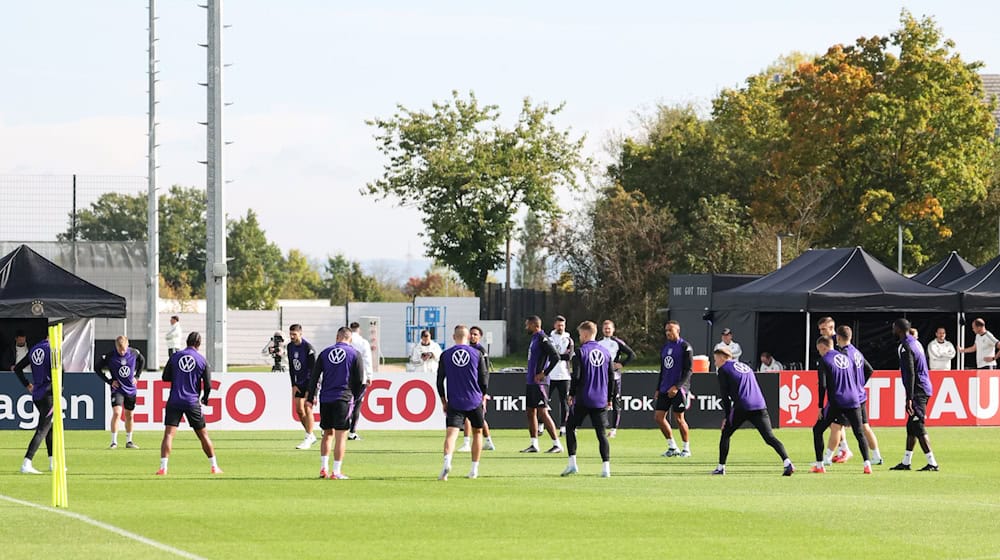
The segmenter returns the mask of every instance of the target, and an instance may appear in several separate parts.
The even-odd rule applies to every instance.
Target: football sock
[[[552,440],[554,448],[555,447],[561,447],[560,441],[557,437]]]
[[[530,441],[531,441],[531,446],[536,448],[537,450],[538,446],[538,438],[536,437],[532,437]]]
[[[782,465],[786,467],[792,464],[790,458],[785,458]]]
[[[674,438],[673,439],[672,437],[668,439],[668,448],[671,449],[676,449],[677,447]]]
[[[214,456],[210,457],[209,458],[209,459],[211,467],[218,468],[217,458]]]
[[[568,458],[568,467],[577,467],[576,455],[570,455]]]
[[[602,473],[606,474],[610,473],[610,462],[605,460],[602,464]]]
[[[165,470],[167,469],[168,465],[168,458],[161,458],[160,461],[160,469]]]
[[[444,457],[443,468],[448,469],[450,469],[452,465],[452,459],[453,455],[451,454],[445,454]]]
[[[839,450],[842,452],[850,452],[846,438],[842,438],[839,444]]]
[[[905,451],[903,456],[902,463],[904,465],[910,465],[912,459],[913,451]]]
[[[883,461],[880,453],[878,449],[873,449],[869,451],[871,456],[872,461],[877,462]]]
[[[131,432],[127,432],[126,434],[128,443],[132,443],[133,441],[133,433]]]
[[[478,474],[479,461],[472,461],[471,464],[471,473],[476,474]]]
[[[823,462],[830,462],[833,456],[834,451],[829,449],[825,449],[823,455]]]
[[[933,466],[937,466],[937,463],[935,458],[933,452],[928,452],[927,454],[926,452],[926,457],[928,464]]]
[[[336,474],[340,474],[341,472],[342,461],[339,461],[335,460],[333,466],[333,473]]]
[[[470,446],[470,442],[471,438],[469,436],[465,436],[463,440],[463,445],[467,447]]]
[[[22,468],[27,468],[32,467],[32,460],[25,457],[22,463]]]
[[[111,435],[111,443],[117,445],[117,436],[118,436],[117,432],[112,432]]]
[[[720,470],[725,470],[725,465],[723,464],[718,464],[717,469]]]
[[[684,441],[683,444],[683,450],[689,452],[690,450],[690,442],[688,441]]]
[[[325,471],[329,471],[329,455],[323,455],[325,456],[321,456],[321,469]]]

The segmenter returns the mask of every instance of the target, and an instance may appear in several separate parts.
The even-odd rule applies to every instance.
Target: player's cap
[[[729,328],[724,328],[721,332],[722,335],[730,335],[732,334],[732,330]]]

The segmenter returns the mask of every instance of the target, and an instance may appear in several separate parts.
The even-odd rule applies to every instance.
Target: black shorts
[[[306,398],[308,391],[308,385],[293,385],[294,393],[294,398]]]
[[[922,423],[924,423],[926,419],[926,408],[928,397],[924,396],[914,396],[912,400],[912,407],[914,412],[911,418],[915,421]]]
[[[532,409],[535,408],[548,408],[548,401],[549,397],[548,392],[548,386],[544,385],[526,385],[526,408]]]
[[[167,403],[165,410],[165,425],[168,426],[178,427],[182,416],[186,416],[188,422],[191,428],[195,430],[200,430],[206,428],[206,423],[203,416],[200,404],[191,405],[186,408],[176,408]]]
[[[131,411],[135,409],[136,401],[136,396],[131,396],[118,392],[111,392],[111,407],[124,406],[125,409]]]
[[[342,431],[349,430],[353,406],[353,400],[350,401],[339,400],[332,402],[320,403],[320,412],[321,418],[320,427],[324,430],[333,430]]]
[[[477,429],[483,428],[484,424],[484,407],[480,406],[474,409],[466,411],[455,410],[449,406],[446,413],[446,427],[460,429],[464,427],[465,420],[468,419],[472,428]]]
[[[686,390],[679,389],[673,397],[669,397],[665,391],[660,393],[655,404],[655,410],[660,411],[672,411],[676,413],[682,413],[687,410],[688,402],[688,396]]]

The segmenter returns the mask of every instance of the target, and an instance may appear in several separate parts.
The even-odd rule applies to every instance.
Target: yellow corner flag
[[[49,327],[49,332],[53,401],[53,417],[52,430],[53,438],[52,503],[53,507],[68,508],[68,499],[62,402],[62,357],[63,325],[60,323]]]

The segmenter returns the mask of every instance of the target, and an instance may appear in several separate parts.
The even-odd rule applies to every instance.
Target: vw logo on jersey
[[[672,369],[674,366],[675,362],[673,356],[669,355],[664,358],[663,362],[664,368],[668,369]]]
[[[338,364],[342,363],[346,359],[347,355],[345,350],[341,348],[335,348],[329,353],[328,357],[329,361],[334,364]]]
[[[847,356],[838,353],[834,358],[834,364],[837,368],[842,369],[848,369],[851,365],[849,358]]]
[[[34,365],[39,366],[43,364],[45,356],[45,352],[43,348],[39,348],[34,350],[31,354],[31,361]]]
[[[180,357],[178,361],[178,366],[181,371],[186,373],[190,373],[194,370],[196,366],[196,362],[193,356],[185,355]]]
[[[753,369],[745,363],[741,362],[735,362],[734,369],[738,372],[745,374],[749,373],[753,373]]]
[[[863,357],[859,354],[855,354],[854,358],[855,364],[856,367],[860,369],[864,367],[864,361]]]
[[[131,374],[131,370],[128,365],[122,365],[119,369],[118,371],[118,375],[123,378],[128,378]]]
[[[589,354],[588,359],[590,363],[593,367],[602,367],[605,363],[605,357],[604,353],[597,349],[593,349]]]
[[[451,359],[453,364],[458,367],[464,367],[468,365],[471,361],[471,357],[468,351],[460,348],[453,352]]]
[[[298,371],[302,369],[302,366],[301,362],[298,358],[294,358],[292,364],[294,369]]]

